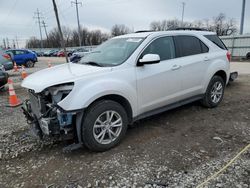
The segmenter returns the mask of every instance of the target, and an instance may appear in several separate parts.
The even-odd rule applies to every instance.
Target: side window
[[[205,35],[205,37],[215,44],[222,49],[227,50],[227,47],[225,45],[217,35]]]
[[[209,52],[209,48],[201,41],[200,42],[202,50],[202,53],[206,53]]]
[[[160,57],[161,61],[175,58],[175,51],[174,42],[172,37],[162,37],[155,40],[148,46],[147,47],[142,54],[140,58],[147,54],[158,54]]]
[[[209,52],[207,51],[209,50],[207,46],[197,38],[193,36],[176,36],[174,37],[177,51],[177,56],[180,57],[188,56],[193,55]]]
[[[15,50],[15,55],[20,55],[25,54],[25,52],[20,50]]]
[[[11,51],[7,51],[7,53],[11,54],[16,55],[16,54],[15,50],[9,50]]]

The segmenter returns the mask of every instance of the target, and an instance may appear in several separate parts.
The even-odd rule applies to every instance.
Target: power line
[[[15,0],[15,1],[7,15],[2,21],[9,17],[9,16],[15,8],[17,3],[17,0]]]
[[[79,16],[78,9],[78,5],[81,5],[82,7],[82,3],[80,2],[77,1],[79,0],[74,0],[76,1],[71,1],[71,4],[75,4],[76,8],[77,18],[78,27],[79,41],[79,46],[81,46],[81,32],[80,27]]]
[[[42,38],[41,23],[41,19],[44,17],[41,17],[41,11],[40,13],[38,7],[37,10],[34,14],[35,14],[34,18],[38,20],[40,35],[40,37],[41,41],[40,39],[41,45],[40,43],[42,49],[43,47]]]

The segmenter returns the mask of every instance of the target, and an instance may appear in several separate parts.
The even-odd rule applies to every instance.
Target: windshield
[[[140,38],[136,37],[138,38],[117,38],[111,39],[98,47],[91,52],[87,54],[81,59],[80,63],[85,64],[90,64],[95,65],[97,64],[101,66],[114,66],[119,65],[126,61],[135,50],[142,42],[144,38]]]

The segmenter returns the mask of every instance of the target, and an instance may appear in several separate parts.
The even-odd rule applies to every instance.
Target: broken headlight
[[[72,90],[74,86],[74,85],[73,81],[72,83],[67,83],[53,86],[49,88],[48,87],[47,93],[48,91],[52,98],[52,102],[57,103],[64,99]]]

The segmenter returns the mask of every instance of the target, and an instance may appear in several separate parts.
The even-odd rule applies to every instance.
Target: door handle
[[[173,65],[171,69],[173,70],[177,70],[181,68],[181,66],[179,65]]]
[[[204,57],[204,61],[209,61],[209,58],[208,57]]]

